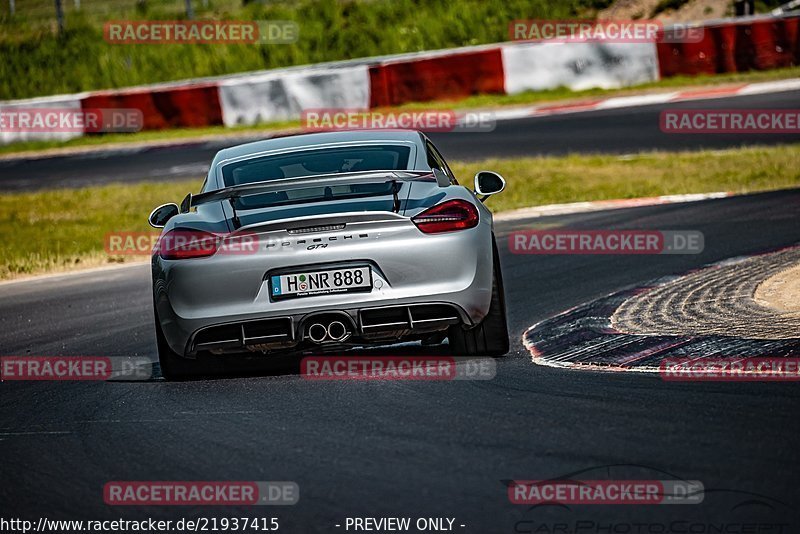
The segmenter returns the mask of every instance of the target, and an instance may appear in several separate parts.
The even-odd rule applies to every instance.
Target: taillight
[[[477,210],[474,205],[464,200],[456,199],[436,205],[413,217],[412,220],[417,227],[423,232],[428,234],[446,232],[471,228],[476,226],[479,221],[479,215]]]
[[[216,253],[221,238],[213,233],[197,230],[182,230],[174,229],[161,236],[156,246],[157,251],[161,258],[171,260],[175,260],[208,257]]]

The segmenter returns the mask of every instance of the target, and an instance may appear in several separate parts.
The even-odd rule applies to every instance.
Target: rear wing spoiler
[[[196,195],[188,194],[183,200],[180,207],[181,213],[188,213],[191,208],[208,203],[227,200],[234,202],[237,198],[255,195],[323,186],[352,185],[357,184],[403,182],[426,180],[439,181],[439,177],[430,171],[406,170],[391,170],[387,171],[362,171],[356,172],[327,174],[303,177],[275,179],[228,187]]]

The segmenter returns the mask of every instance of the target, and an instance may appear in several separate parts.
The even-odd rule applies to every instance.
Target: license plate
[[[368,266],[361,267],[345,268],[276,275],[270,276],[270,291],[273,299],[279,299],[360,291],[370,291],[372,287],[371,270]]]

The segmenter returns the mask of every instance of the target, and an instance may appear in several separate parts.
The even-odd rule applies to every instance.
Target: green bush
[[[210,1],[206,10],[199,1],[194,2],[197,19],[248,20],[294,20],[300,27],[299,41],[285,45],[251,45],[109,44],[103,40],[103,21],[111,19],[176,19],[185,17],[182,1],[153,0],[143,3],[130,1],[117,9],[84,0],[81,11],[67,10],[66,31],[59,36],[52,14],[42,6],[38,17],[28,16],[21,4],[15,17],[3,15],[0,20],[0,100],[143,84],[378,55],[420,51],[504,41],[508,39],[508,24],[515,19],[559,19],[594,16],[596,10],[606,6],[610,0],[571,0],[564,2],[541,0],[315,0],[245,2],[225,0]]]

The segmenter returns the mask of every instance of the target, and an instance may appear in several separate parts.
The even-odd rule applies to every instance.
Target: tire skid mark
[[[787,357],[800,355],[800,338],[787,335],[787,319],[774,328],[765,323],[766,334],[756,332],[750,322],[754,312],[763,320],[774,319],[775,312],[753,304],[750,317],[742,314],[751,310],[752,293],[761,281],[785,266],[800,259],[800,245],[764,253],[728,259],[691,271],[681,276],[666,276],[633,288],[629,288],[576,307],[531,326],[523,335],[523,343],[530,353],[534,363],[545,366],[574,369],[657,373],[661,362],[666,358],[751,357]],[[698,326],[687,332],[687,319],[680,315],[692,309],[697,325],[706,322],[706,332]],[[633,332],[632,324],[643,317],[647,318],[647,332]],[[720,314],[730,323],[738,320],[744,327],[719,326]],[[621,309],[626,310],[626,321],[613,321]]]

